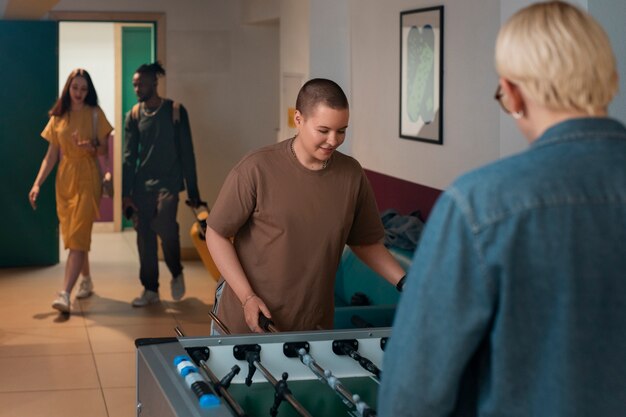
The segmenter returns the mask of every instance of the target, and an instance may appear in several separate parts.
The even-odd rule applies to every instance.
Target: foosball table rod
[[[284,398],[301,416],[306,417],[312,417],[308,411],[298,402],[287,388],[282,394]],[[280,384],[272,374],[258,361],[254,361],[253,363],[256,368],[260,371],[270,384],[276,389],[280,388]],[[287,374],[283,373],[282,383],[285,383],[287,378]]]
[[[288,375],[286,372],[282,374],[282,380],[278,381],[265,367],[261,362],[260,358],[261,346],[257,344],[251,345],[239,345],[234,347],[234,354],[236,359],[241,360],[245,360],[249,365],[249,370],[245,382],[247,386],[251,386],[253,374],[258,369],[265,378],[272,386],[276,392],[275,401],[270,411],[270,416],[277,416],[278,408],[282,400],[286,400],[294,409],[297,413],[304,417],[312,417],[308,411],[296,400],[287,386],[287,379]]]
[[[275,377],[260,363],[258,352],[253,352],[256,356],[248,361],[250,365],[259,370],[276,391],[278,397],[286,400],[302,417],[312,417],[308,412],[295,398],[288,389],[286,383],[287,375],[285,372],[281,381],[277,381]],[[259,320],[259,324],[265,331],[278,332],[271,321],[261,314]],[[210,317],[227,336],[230,332],[226,325],[211,311],[208,312]],[[277,408],[278,404],[275,404],[271,411],[271,412],[274,417],[277,413]],[[251,383],[251,376],[248,377]]]
[[[221,329],[221,331],[226,335],[230,335],[231,333],[225,324],[211,311],[210,310],[208,314],[212,321]]]
[[[375,417],[377,412],[368,406],[365,402],[361,401],[359,396],[350,392],[341,382],[339,379],[332,375],[332,372],[319,366],[313,357],[307,353],[305,349],[300,349],[298,352],[301,362],[305,365],[317,376],[319,380],[326,383],[330,387],[343,399],[346,404],[355,408],[361,417]]]

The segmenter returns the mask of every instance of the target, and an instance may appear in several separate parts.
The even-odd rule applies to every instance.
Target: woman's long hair
[[[68,77],[61,94],[49,112],[49,116],[55,116],[60,117],[67,113],[71,107],[70,86],[74,78],[81,77],[85,79],[87,83],[88,91],[84,101],[85,104],[94,107],[98,105],[98,99],[97,94],[89,73],[83,69],[79,68],[72,71]]]

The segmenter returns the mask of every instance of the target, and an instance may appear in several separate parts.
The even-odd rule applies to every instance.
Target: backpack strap
[[[173,123],[175,124],[179,123],[180,119],[180,109],[181,105],[179,102],[173,101],[172,113]]]
[[[178,102],[174,101],[173,103],[172,112],[172,119],[174,124],[176,124],[180,122],[180,112],[181,104]],[[140,103],[136,103],[131,109],[131,118],[135,121],[139,121]]]
[[[93,107],[92,112],[92,143],[94,147],[98,147],[99,145],[99,140],[97,135],[98,119],[98,109],[95,107]]]
[[[133,106],[131,109],[131,119],[138,122],[139,118],[140,104],[138,103],[134,105]]]

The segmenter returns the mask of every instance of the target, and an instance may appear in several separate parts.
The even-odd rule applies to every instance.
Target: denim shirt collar
[[[562,142],[574,140],[588,139],[593,137],[595,132],[604,136],[614,136],[626,139],[626,128],[618,121],[614,119],[605,117],[586,117],[580,118],[570,119],[556,124],[550,127],[531,144],[531,148]]]

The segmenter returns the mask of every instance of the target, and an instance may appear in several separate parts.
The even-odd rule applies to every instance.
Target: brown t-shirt
[[[385,235],[371,187],[359,163],[351,157],[335,151],[326,169],[315,171],[309,170],[300,164],[290,150],[290,139],[250,153],[239,162],[228,175],[208,219],[208,226],[224,237],[234,237],[234,246],[252,289],[268,306],[275,324],[281,330],[314,330],[318,326],[327,329],[332,328],[334,311],[334,282],[344,245],[365,245],[380,242]],[[220,301],[218,315],[233,334],[251,332],[245,322],[241,303],[226,283]]]

